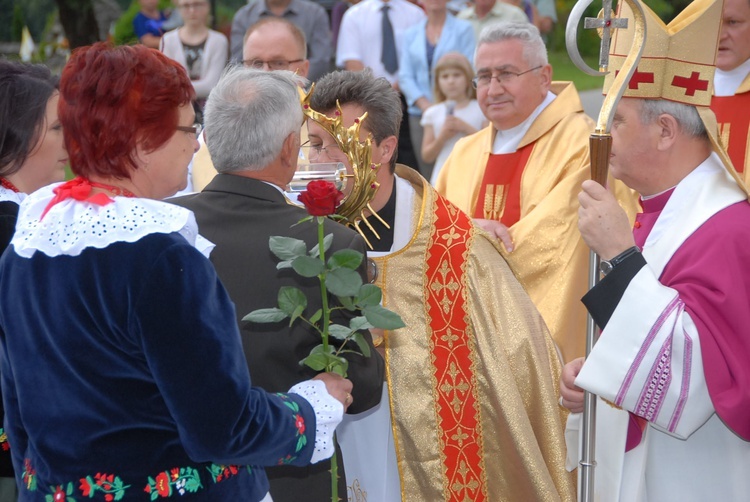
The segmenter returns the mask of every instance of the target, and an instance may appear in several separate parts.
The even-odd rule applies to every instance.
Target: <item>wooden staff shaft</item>
[[[585,390],[584,397],[584,409],[581,427],[582,436],[580,469],[581,475],[580,498],[581,502],[590,502],[594,500],[595,439],[596,403],[596,396]],[[591,179],[606,187],[612,140],[610,135],[593,133],[590,138]],[[599,282],[599,273],[600,257],[591,250],[590,255],[589,284],[591,289]],[[586,350],[586,357],[589,356],[598,335],[598,329],[593,319],[589,313],[587,327]]]

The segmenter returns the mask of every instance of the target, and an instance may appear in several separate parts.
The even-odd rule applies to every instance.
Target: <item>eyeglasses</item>
[[[325,152],[329,159],[340,159],[343,153],[337,145],[333,144],[323,148],[321,145],[310,145],[309,141],[300,146],[303,150],[303,155],[306,151],[305,157],[310,161],[315,161],[319,160],[323,152]]]
[[[186,10],[204,8],[208,6],[208,2],[198,2],[196,3],[189,3],[183,4],[178,6],[179,9]]]
[[[289,60],[276,60],[266,61],[259,59],[255,59],[251,60],[243,60],[243,64],[247,67],[251,67],[257,69],[262,69],[266,64],[271,71],[285,70],[289,69],[290,65],[304,61],[303,59]]]
[[[479,75],[472,79],[472,84],[475,89],[481,87],[490,85],[491,82],[494,78],[499,84],[503,85],[511,83],[520,76],[543,67],[543,64],[520,73],[507,71],[501,71],[496,74],[486,73]]]
[[[199,123],[196,123],[191,126],[176,126],[176,130],[190,133],[194,134],[196,138],[199,138],[201,133],[203,129],[203,125]]]

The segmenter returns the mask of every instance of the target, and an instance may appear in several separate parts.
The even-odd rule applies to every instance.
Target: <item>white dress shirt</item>
[[[336,66],[344,67],[346,61],[356,60],[362,62],[367,67],[371,68],[376,77],[384,77],[392,84],[398,81],[397,73],[391,74],[387,72],[381,61],[382,49],[382,7],[387,4],[390,6],[388,13],[394,31],[397,54],[401,54],[401,36],[406,29],[416,24],[426,17],[424,12],[418,7],[405,0],[365,0],[347,10],[342,20],[339,35],[336,58]]]

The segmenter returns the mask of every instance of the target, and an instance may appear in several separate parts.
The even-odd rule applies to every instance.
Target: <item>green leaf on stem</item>
[[[367,330],[374,327],[365,316],[359,316],[350,320],[349,327],[351,331]]]
[[[346,309],[350,311],[354,311],[358,308],[354,302],[354,298],[347,296],[337,296],[338,299],[342,306],[346,308]]]
[[[342,249],[335,252],[328,260],[328,265],[331,270],[334,270],[338,268],[345,268],[353,270],[356,270],[362,262],[363,258],[363,254],[353,249]]]
[[[285,286],[280,288],[278,295],[278,305],[281,310],[291,317],[301,305],[303,311],[307,304],[307,299],[304,293],[296,287]]]
[[[322,309],[318,309],[310,318],[309,321],[312,325],[316,323],[321,319],[322,315]]]
[[[302,223],[310,221],[315,217],[308,215],[297,222],[294,224],[290,226],[293,227]]]
[[[334,356],[326,369],[329,371],[339,375],[345,378],[347,377],[348,369],[348,360],[342,357],[336,357]]]
[[[355,296],[358,292],[362,284],[362,279],[356,271],[346,268],[338,268],[327,273],[326,280],[326,286],[330,292],[337,296]]]
[[[361,333],[356,332],[352,337],[352,339],[358,346],[361,352],[364,357],[370,357],[371,354],[370,347],[365,338]]]
[[[332,346],[328,346],[327,351],[325,346],[321,343],[314,347],[310,352],[312,354],[333,354],[335,350],[336,349]]]
[[[316,371],[331,371],[345,377],[348,369],[348,361],[344,358],[334,354],[335,348],[329,344],[327,353],[323,345],[319,344],[311,350],[310,354],[299,362],[300,365],[306,365]]]
[[[372,305],[379,305],[382,300],[382,290],[377,286],[370,284],[363,284],[361,287],[355,300],[357,305],[361,308]]]
[[[333,241],[333,234],[327,234],[324,238],[324,252],[328,251]],[[310,251],[309,255],[316,258],[320,256],[319,250],[319,246],[317,243]]]
[[[272,253],[281,260],[293,260],[300,256],[306,255],[307,251],[307,247],[304,241],[288,237],[278,236],[271,236],[269,240],[269,247]]]
[[[260,309],[253,311],[242,318],[242,321],[247,321],[259,323],[269,323],[278,322],[288,317],[288,314],[278,308],[267,308],[263,309]]]
[[[292,267],[292,261],[290,260],[285,260],[278,262],[275,269],[280,270],[290,268]]]
[[[292,268],[301,276],[309,278],[315,277],[322,273],[325,269],[325,266],[320,259],[304,255],[296,258],[292,261]]]
[[[362,311],[366,318],[374,327],[388,330],[392,330],[404,327],[405,325],[403,321],[399,315],[379,305],[371,305],[363,308]]]
[[[303,313],[306,306],[300,305],[298,305],[295,309],[290,318],[289,327],[291,327],[295,320],[299,318],[302,314]]]
[[[300,365],[305,365],[316,371],[321,371],[325,369],[329,361],[329,355],[322,353],[312,353],[300,361]]]
[[[339,340],[345,340],[352,334],[352,329],[342,325],[337,324],[333,324],[329,326],[329,335]]]

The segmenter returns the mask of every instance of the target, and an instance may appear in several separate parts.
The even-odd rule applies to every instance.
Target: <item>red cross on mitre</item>
[[[685,89],[685,96],[694,96],[697,90],[703,91],[707,91],[709,87],[709,81],[700,79],[700,73],[694,70],[689,78],[675,75],[671,85],[675,87],[680,87]]]
[[[631,89],[638,90],[638,88],[641,83],[646,84],[651,84],[655,82],[653,72],[640,72],[636,67],[636,70],[632,76],[628,84],[628,88]],[[616,77],[620,70],[615,71],[615,77]]]

